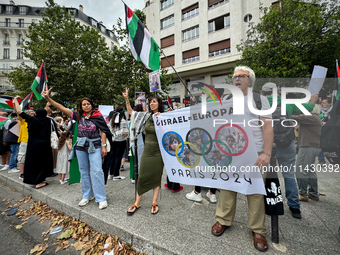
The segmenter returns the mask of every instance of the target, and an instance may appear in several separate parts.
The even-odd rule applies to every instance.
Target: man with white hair
[[[278,161],[279,166],[282,166],[282,169],[287,169],[290,171],[281,171],[284,178],[285,188],[285,194],[287,199],[287,203],[292,214],[293,218],[301,219],[300,205],[297,186],[295,178],[295,174],[294,170],[296,155],[296,150],[293,138],[289,146],[284,148],[277,145],[276,152],[276,157]],[[273,88],[277,87],[275,83],[269,82],[262,86],[261,94],[266,96],[271,106],[273,102]],[[286,109],[289,119],[293,114],[295,115],[302,114],[301,110],[294,104],[286,104]],[[309,112],[313,110],[315,103],[318,99],[318,94],[311,96],[310,103],[302,104]],[[277,98],[278,107],[281,105],[281,98],[278,93]]]
[[[253,194],[251,195],[247,195],[248,209],[248,228],[252,230],[254,246],[257,250],[264,252],[269,248],[265,237],[266,233],[265,220],[265,211],[264,196],[259,194]],[[251,113],[251,119],[259,119],[263,121],[264,125],[261,127],[259,123],[256,127],[252,127],[252,131],[258,155],[258,157],[255,163],[258,167],[264,166],[269,164],[270,160],[273,142],[273,129],[271,125],[271,121],[266,121],[266,119],[271,119],[271,115],[261,115],[261,116]],[[218,221],[212,226],[212,234],[216,236],[222,235],[226,229],[232,224],[236,210],[237,192],[226,190],[221,190],[217,206],[215,219]],[[255,74],[253,70],[245,66],[239,66],[235,68],[233,76],[233,84],[238,87],[242,91],[245,98],[245,102],[247,102],[248,88],[254,85],[255,81]],[[270,109],[268,100],[263,96],[261,96],[262,111]],[[253,105],[256,109],[256,104],[253,97]]]

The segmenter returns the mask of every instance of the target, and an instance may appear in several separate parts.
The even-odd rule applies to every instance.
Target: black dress
[[[51,144],[50,140],[51,134],[51,119],[45,116],[46,111],[42,109],[38,109],[36,113],[38,117],[32,117],[23,112],[19,116],[23,118],[28,124],[28,139],[26,156],[24,168],[24,183],[31,184],[35,185],[43,182],[45,179],[53,174],[53,160]]]

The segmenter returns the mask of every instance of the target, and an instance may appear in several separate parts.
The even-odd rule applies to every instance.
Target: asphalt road
[[[42,238],[41,234],[49,229],[49,221],[41,223],[39,221],[39,217],[33,215],[21,229],[16,229],[15,226],[23,223],[17,216],[7,216],[8,212],[4,212],[10,205],[14,205],[20,200],[25,197],[13,189],[11,189],[0,182],[0,255],[30,255],[30,251],[38,244],[48,244],[48,249],[42,254],[55,254],[57,246],[53,245],[57,240],[57,237],[61,234],[48,235]],[[58,255],[76,254],[75,255],[81,254],[81,251],[76,251],[72,244],[70,247],[64,250],[58,251]],[[26,204],[21,204],[19,209],[27,210],[33,202],[32,200]],[[74,243],[73,239],[69,239],[70,244]],[[9,199],[13,199],[8,204],[7,203]],[[47,238],[49,240],[43,240]]]

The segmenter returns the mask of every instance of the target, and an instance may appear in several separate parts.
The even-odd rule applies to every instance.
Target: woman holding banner
[[[131,116],[131,130],[135,130],[131,134],[131,143],[137,135],[145,131],[145,145],[140,164],[139,176],[137,184],[137,189],[136,200],[132,207],[128,209],[127,214],[129,216],[133,215],[140,207],[141,199],[143,194],[152,189],[153,189],[153,199],[152,203],[151,214],[157,214],[159,210],[157,203],[161,183],[161,179],[164,165],[159,146],[156,134],[152,116],[164,112],[164,107],[162,103],[162,99],[158,97],[152,97],[150,100],[150,112],[136,112],[132,110],[128,97],[129,88],[126,88],[125,93],[121,93],[125,99],[128,112]]]
[[[99,111],[95,110],[93,101],[88,98],[81,99],[79,106],[78,112],[74,112],[51,99],[49,95],[52,88],[48,89],[46,85],[46,90],[41,93],[47,101],[53,106],[71,118],[71,120],[76,120],[78,124],[78,135],[76,145],[75,143],[70,154],[78,158],[79,170],[81,175],[82,199],[78,205],[82,207],[88,204],[90,200],[95,199],[99,204],[99,209],[103,209],[107,207],[104,179],[104,173],[102,169],[102,157],[107,156],[106,141],[106,136],[110,142],[112,135],[103,117]]]

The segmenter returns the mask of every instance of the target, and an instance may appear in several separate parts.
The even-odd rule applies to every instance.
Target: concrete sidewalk
[[[48,178],[49,186],[37,190],[31,185],[24,184],[19,178],[19,174],[10,174],[6,171],[0,171],[0,180],[10,187],[25,195],[32,195],[34,200],[40,200],[54,209],[86,222],[97,231],[116,235],[124,242],[130,243],[138,252],[151,254],[263,254],[254,249],[251,231],[247,229],[247,207],[245,196],[239,193],[235,220],[232,226],[220,237],[216,237],[211,234],[211,228],[215,221],[214,217],[216,208],[216,204],[208,202],[205,195],[208,191],[202,188],[203,201],[198,203],[187,200],[185,194],[192,191],[193,187],[185,186],[181,192],[173,193],[163,187],[166,182],[166,173],[163,174],[162,186],[159,198],[159,214],[151,215],[152,197],[152,190],[143,196],[141,207],[132,217],[126,216],[126,211],[134,202],[134,186],[129,179],[129,171],[123,171],[121,175],[128,177],[124,180],[114,182],[110,179],[105,187],[109,206],[104,210],[98,210],[98,204],[93,201],[83,208],[78,207],[78,203],[81,199],[81,184],[59,185],[59,177]],[[284,197],[285,215],[279,217],[280,245],[275,245],[271,242],[270,225],[270,217],[266,216],[266,224],[268,231],[267,239],[270,249],[264,254],[340,254],[340,237],[338,230],[340,223],[340,201],[339,196],[340,178],[327,179],[319,179],[319,191],[326,193],[318,202],[310,200],[301,204],[302,219],[298,220],[292,217]],[[284,195],[283,178],[280,182]],[[129,167],[129,163],[125,163],[125,170]]]

